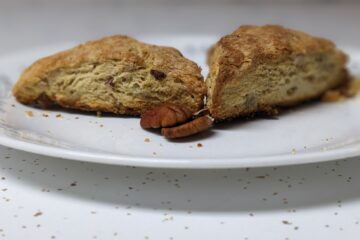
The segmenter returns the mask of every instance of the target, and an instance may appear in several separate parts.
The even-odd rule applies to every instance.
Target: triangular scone
[[[338,50],[332,42],[321,38],[311,36],[305,33],[274,25],[264,26],[241,26],[231,34],[221,38],[209,52],[208,62],[210,69],[206,82],[208,87],[207,104],[211,114],[217,121],[251,114],[257,112],[273,113],[276,107],[295,105],[306,100],[318,97],[327,90],[338,86],[347,80],[347,73],[345,69],[347,58],[345,54]]]
[[[195,63],[183,57],[179,51],[173,48],[146,44],[129,37],[119,35],[88,42],[66,51],[39,60],[26,69],[13,89],[13,93],[17,100],[25,104],[36,104],[45,105],[54,104],[69,108],[93,111],[100,111],[131,115],[138,115],[150,108],[166,103],[171,103],[186,106],[190,111],[195,112],[202,108],[204,95],[206,94],[206,89],[200,69]]]

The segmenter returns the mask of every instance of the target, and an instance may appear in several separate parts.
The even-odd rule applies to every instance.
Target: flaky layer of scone
[[[330,41],[301,32],[275,25],[255,26],[246,25],[240,27],[231,34],[223,37],[209,50],[208,62],[210,69],[209,74],[206,80],[208,89],[207,104],[211,114],[215,119],[220,120],[262,112],[272,113],[277,107],[294,105],[307,100],[321,96],[326,90],[336,87],[347,81],[347,73],[345,67],[347,59],[346,55],[336,48],[334,44]]]
[[[99,111],[130,115],[139,115],[148,109],[166,103],[184,105],[194,112],[202,108],[204,95],[206,94],[206,89],[200,69],[195,63],[183,57],[179,51],[173,48],[146,44],[129,37],[119,35],[88,42],[71,49],[39,60],[25,70],[13,89],[13,93],[17,100],[25,104],[39,104],[45,106],[53,104],[68,108],[92,111]]]

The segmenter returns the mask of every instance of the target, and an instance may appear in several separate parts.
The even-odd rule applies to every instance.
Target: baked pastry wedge
[[[203,100],[206,93],[206,89],[200,69],[195,63],[187,59],[176,49],[146,44],[129,37],[119,35],[88,42],[71,49],[39,60],[25,70],[13,89],[13,94],[19,102],[26,104],[37,104],[46,107],[53,104],[68,108],[92,111],[112,112],[117,114],[138,115],[156,106],[164,104],[175,104],[187,107],[190,111],[195,112],[203,107]]]
[[[219,121],[260,112],[272,114],[277,107],[291,106],[305,101],[319,97],[328,90],[345,83],[348,79],[345,67],[347,56],[339,50],[330,41],[301,32],[275,25],[255,26],[246,25],[240,27],[231,34],[223,37],[210,49],[208,57],[209,73],[206,80],[208,90],[207,95],[207,105],[212,117]]]

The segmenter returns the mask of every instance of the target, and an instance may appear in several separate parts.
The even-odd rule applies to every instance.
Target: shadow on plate
[[[93,201],[116,206],[134,206],[149,209],[157,209],[200,212],[229,212],[227,213],[285,210],[308,208],[330,204],[334,205],[339,201],[352,201],[360,198],[360,179],[359,175],[360,161],[354,159],[328,162],[324,163],[272,168],[209,170],[154,169],[116,166],[72,161],[41,156],[0,147],[0,151],[6,152],[9,157],[0,159],[0,167],[9,178],[18,179],[23,186],[39,190],[48,189],[43,194],[62,195],[66,197]]]

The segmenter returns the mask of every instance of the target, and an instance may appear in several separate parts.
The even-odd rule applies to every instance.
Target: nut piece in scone
[[[71,49],[39,60],[26,69],[13,89],[13,94],[19,102],[26,104],[38,104],[46,107],[53,104],[68,108],[92,111],[112,112],[118,114],[139,115],[147,110],[166,103],[182,105],[195,112],[202,108],[206,89],[200,69],[195,63],[183,57],[179,51],[173,48],[146,44],[129,37],[119,35],[88,42]]]
[[[347,82],[347,73],[345,66],[347,59],[346,55],[335,47],[333,43],[325,39],[312,36],[302,32],[289,29],[277,25],[247,26],[240,27],[231,34],[223,37],[209,50],[208,62],[210,70],[206,81],[208,89],[207,100],[207,105],[212,116],[218,121],[259,112],[264,112],[271,114],[276,107],[291,106],[310,99],[319,97],[326,91]]]

